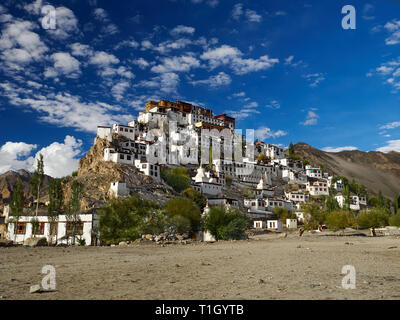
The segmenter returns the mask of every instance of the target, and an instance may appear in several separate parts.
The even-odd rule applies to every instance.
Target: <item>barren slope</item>
[[[396,152],[383,153],[374,151],[370,152],[354,151],[345,151],[337,153],[330,153],[319,150],[304,143],[299,143],[295,145],[295,153],[308,160],[312,165],[323,165],[325,170],[330,173],[335,175],[344,176],[350,180],[354,179],[359,183],[365,185],[370,192],[376,194],[381,190],[386,197],[393,197],[396,193],[400,193],[400,153]]]

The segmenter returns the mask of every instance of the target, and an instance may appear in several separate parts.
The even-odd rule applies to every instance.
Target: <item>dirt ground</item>
[[[0,248],[0,299],[186,299],[380,299],[400,299],[400,237],[342,237],[305,234],[301,239],[297,234],[289,234],[287,238],[280,238],[276,235],[255,236],[251,240],[213,243],[177,244],[162,246],[155,244],[140,244],[129,247],[51,247],[29,248],[20,247]],[[30,293],[30,286],[41,283],[44,276],[41,272],[43,265],[53,265],[56,270],[56,292]],[[353,265],[356,270],[356,290],[346,290],[342,288],[342,269],[343,265]]]

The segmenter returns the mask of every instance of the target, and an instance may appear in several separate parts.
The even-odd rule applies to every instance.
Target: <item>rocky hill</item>
[[[370,193],[376,194],[381,190],[386,197],[392,197],[396,194],[400,193],[400,152],[395,152],[383,153],[374,151],[368,152],[364,152],[356,150],[352,151],[346,151],[335,153],[325,152],[312,147],[305,143],[299,143],[295,145],[295,153],[301,157],[308,160],[313,165],[322,165],[325,171],[338,176],[344,176],[350,180],[354,179],[360,184],[365,185]]]
[[[28,201],[33,199],[29,182],[32,177],[32,173],[25,170],[20,170],[16,171],[8,171],[0,176],[0,209],[6,204],[10,202],[12,198],[12,193],[16,186],[18,178],[22,179],[21,180],[22,187],[24,191],[25,199]],[[45,176],[41,193],[42,197],[45,198],[47,194],[48,190],[49,183],[52,178],[48,176]]]
[[[101,207],[107,197],[111,182],[125,182],[129,188],[143,200],[154,201],[158,203],[165,204],[168,199],[176,195],[172,188],[163,182],[158,182],[152,178],[144,175],[135,167],[131,165],[113,163],[103,161],[104,148],[117,146],[112,143],[102,139],[97,139],[84,158],[80,159],[79,163],[78,176],[70,179],[66,184],[66,198],[70,197],[70,187],[72,179],[76,179],[83,184],[85,188],[84,197],[82,208],[84,210]],[[124,137],[116,136],[114,144],[126,140]]]

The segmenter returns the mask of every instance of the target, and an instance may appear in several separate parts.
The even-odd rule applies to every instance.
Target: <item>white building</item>
[[[50,223],[47,215],[38,215],[37,219],[39,222],[38,232],[34,235],[32,233],[32,223],[31,225],[32,216],[21,216],[18,221],[17,226],[17,232],[14,232],[15,223],[11,222],[14,217],[10,216],[8,227],[7,237],[15,243],[22,244],[27,239],[34,236],[39,238],[42,237],[46,238],[48,242],[67,244],[73,244],[72,234],[74,224],[75,226],[75,244],[78,244],[78,240],[82,239],[85,240],[85,245],[92,245],[93,229],[97,229],[99,225],[98,216],[92,213],[88,214],[83,213],[78,215],[78,221],[74,223],[65,215],[59,215],[58,219],[55,225],[55,235],[51,240],[50,231]]]
[[[112,140],[112,134],[111,127],[103,126],[98,126],[97,131],[97,137],[99,138],[108,140],[110,143]]]
[[[306,189],[309,193],[310,195],[315,196],[328,196],[329,194],[329,189],[327,181],[320,179],[316,180],[309,181],[306,185]]]
[[[255,220],[253,225],[255,229],[266,229],[266,225],[267,225],[266,221],[259,220]]]
[[[286,219],[286,228],[289,229],[297,229],[297,219]]]
[[[271,198],[267,198],[266,200],[265,198],[265,205],[268,211],[273,211],[273,210],[275,207],[287,209],[287,210],[292,211],[294,210],[293,205],[294,204],[290,201],[288,201],[280,199]]]
[[[112,197],[123,197],[128,196],[130,192],[129,191],[125,182],[114,182],[110,184],[109,195]]]
[[[162,180],[161,179],[160,166],[156,164],[146,163],[148,162],[143,162],[140,160],[135,160],[134,163],[137,169],[146,175],[151,177],[158,181]]]
[[[300,202],[305,202],[309,201],[309,195],[305,193],[297,192],[288,192],[290,193],[285,192],[285,195],[287,200],[295,203]]]
[[[306,165],[306,175],[311,178],[315,178],[319,179],[323,177],[322,171],[320,167],[313,167],[309,165]]]
[[[367,206],[367,202],[366,197],[361,197],[357,195],[350,195],[349,198],[349,207],[350,209],[355,211],[359,211]],[[345,204],[345,197],[341,194],[339,194],[335,196],[335,197],[341,209],[342,208],[343,208]]]
[[[239,204],[238,200],[229,198],[208,198],[207,200],[209,204],[210,207],[217,206],[225,207],[226,209],[235,208],[239,208]]]
[[[279,220],[268,220],[267,223],[267,229],[270,230],[278,232],[282,232],[283,227],[282,226],[282,222]]]
[[[112,128],[112,132],[123,136],[131,140],[135,140],[135,128],[133,127],[116,124],[114,124]]]

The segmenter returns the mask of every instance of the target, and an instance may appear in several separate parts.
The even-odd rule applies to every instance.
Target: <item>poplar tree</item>
[[[63,190],[61,184],[61,179],[55,179],[50,181],[49,188],[49,197],[48,216],[50,227],[50,232],[49,232],[51,240],[55,234],[56,236],[56,244],[57,242],[57,236],[56,227],[59,215],[61,214],[63,206],[64,198]]]
[[[22,189],[21,182],[22,181],[18,178],[17,182],[16,187],[13,193],[12,198],[10,205],[11,213],[14,218],[14,235],[18,234],[17,233],[18,222],[23,213],[24,203],[24,193]]]
[[[72,183],[71,190],[71,198],[67,204],[66,209],[66,216],[68,223],[72,223],[72,230],[73,244],[75,244],[75,240],[76,230],[77,226],[80,222],[79,216],[81,200],[83,196],[83,185],[77,181],[75,179]]]
[[[30,182],[32,192],[33,196],[37,199],[35,216],[37,217],[38,213],[39,205],[39,201],[41,188],[44,178],[44,169],[43,156],[41,153],[37,162],[37,166],[35,171]]]

